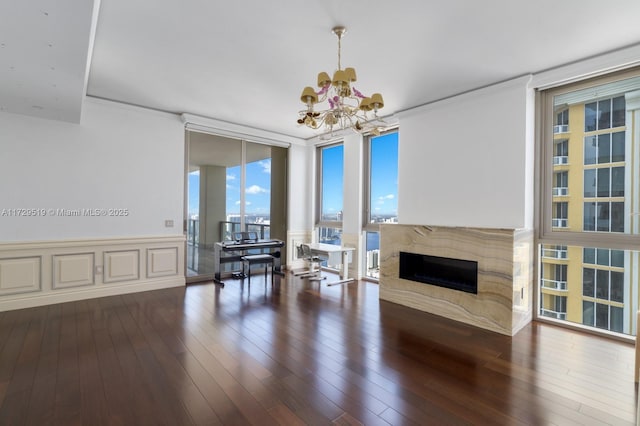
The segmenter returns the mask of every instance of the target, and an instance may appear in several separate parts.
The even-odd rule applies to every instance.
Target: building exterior
[[[565,94],[554,99],[552,212],[551,217],[553,231],[638,234],[638,139],[637,120],[639,85],[637,78]],[[635,314],[638,308],[638,251],[620,250],[578,246],[542,245],[540,249],[540,315],[620,333],[635,335]]]

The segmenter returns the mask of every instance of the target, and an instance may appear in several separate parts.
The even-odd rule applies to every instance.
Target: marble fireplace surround
[[[532,230],[450,227],[415,225],[382,224],[380,231],[380,299],[392,302],[507,335],[513,336],[532,319],[533,273],[533,235]],[[399,278],[399,255],[400,251],[474,261],[478,262],[478,295]]]

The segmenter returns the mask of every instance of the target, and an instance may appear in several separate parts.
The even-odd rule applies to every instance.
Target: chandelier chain
[[[342,38],[341,34],[338,34],[338,70],[341,70],[341,38]]]

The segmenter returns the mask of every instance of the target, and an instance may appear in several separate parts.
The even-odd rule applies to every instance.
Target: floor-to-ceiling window
[[[187,132],[188,156],[187,191],[187,277],[205,277],[213,274],[213,247],[216,242],[231,240],[234,232],[243,231],[255,231],[261,239],[275,238],[286,240],[286,192],[287,148],[279,147],[197,132]],[[221,266],[224,270],[237,268],[232,262]]]
[[[640,228],[640,70],[633,70],[543,91],[539,98],[542,106],[541,169],[539,253],[538,259],[539,283],[538,314],[540,318],[550,318],[610,333],[633,335],[637,333],[635,319],[639,304]]]
[[[344,149],[342,143],[321,146],[317,148],[318,167],[319,175],[317,180],[318,184],[317,221],[320,242],[324,243],[340,245],[342,229],[343,199],[344,157]]]
[[[379,279],[379,223],[397,223],[398,191],[398,130],[396,129],[380,135],[371,135],[366,137],[364,153],[365,157],[364,202],[365,209],[363,222],[366,239],[366,260],[364,273],[367,278]]]
[[[316,216],[316,223],[318,235],[318,242],[337,245],[342,245],[342,222],[343,218],[344,146],[341,142],[317,147],[316,154],[317,161]],[[336,268],[340,265],[329,265],[324,261],[322,265],[331,268]]]

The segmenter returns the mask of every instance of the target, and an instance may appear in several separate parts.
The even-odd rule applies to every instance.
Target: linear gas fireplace
[[[478,293],[477,289],[478,263],[474,261],[448,258],[405,252],[399,252],[399,276],[400,278],[466,292],[476,294]]]

